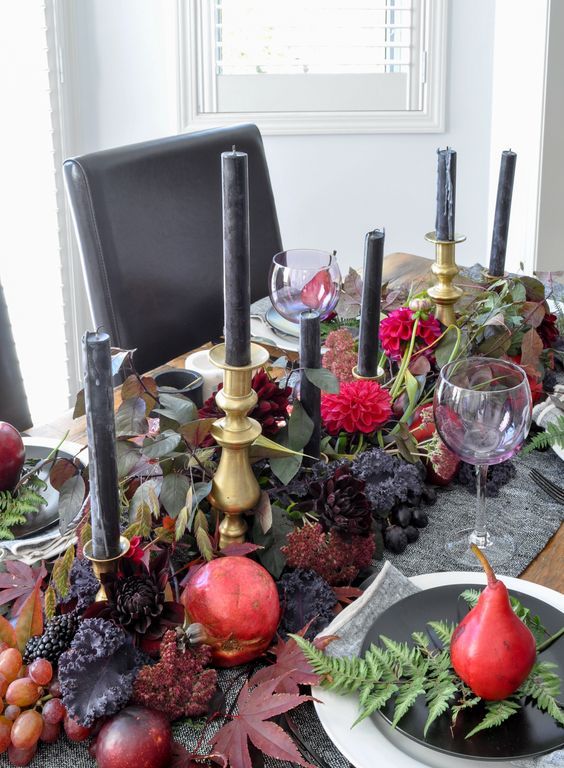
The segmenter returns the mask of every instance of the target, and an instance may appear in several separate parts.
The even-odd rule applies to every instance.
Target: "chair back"
[[[261,135],[255,125],[241,125],[166,138],[98,152],[65,161],[64,175],[78,239],[94,323],[109,332],[113,346],[138,349],[134,358],[137,370],[145,372],[209,340],[218,340],[223,332],[222,205],[221,174],[221,153],[235,147],[248,154],[251,249],[251,300],[267,295],[267,278],[272,256],[282,249],[276,210]]]
[[[0,421],[8,422],[20,431],[26,430],[32,426],[32,421],[18,359],[2,285],[0,283]]]

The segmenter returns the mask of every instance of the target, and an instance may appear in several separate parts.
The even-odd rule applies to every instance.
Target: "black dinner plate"
[[[50,461],[46,466],[39,470],[39,477],[47,484],[47,488],[40,493],[45,499],[45,503],[41,505],[37,511],[29,514],[25,523],[18,526],[14,526],[12,530],[15,539],[21,539],[38,533],[47,529],[59,521],[58,505],[59,493],[49,482],[49,473],[52,465]],[[25,445],[26,461],[30,459],[37,460],[45,459],[53,449],[41,444],[41,438],[37,438],[37,444],[31,444],[26,437]],[[75,455],[59,447],[57,458],[67,458],[73,460]],[[26,463],[23,471],[27,472],[31,465]]]
[[[464,736],[484,718],[485,710],[482,704],[460,713],[455,727],[451,733],[449,712],[441,715],[430,727],[425,738],[423,732],[428,713],[424,698],[420,695],[415,704],[396,726],[398,731],[426,747],[442,752],[469,759],[507,760],[542,755],[564,746],[564,730],[552,718],[529,703],[500,726],[480,732],[468,739]],[[468,613],[467,603],[458,596],[468,587],[483,589],[484,585],[468,583],[435,587],[411,595],[393,605],[377,618],[365,638],[362,649],[363,655],[372,643],[379,644],[379,636],[384,635],[396,641],[412,643],[411,636],[412,631],[424,631],[428,621],[441,620],[457,623]],[[518,598],[534,615],[538,615],[551,635],[563,625],[564,614],[553,606],[529,595],[512,590],[511,594]],[[560,676],[564,674],[564,638],[561,638],[541,655],[542,660],[557,663]],[[391,724],[393,713],[393,703],[372,715],[373,719],[384,717]]]

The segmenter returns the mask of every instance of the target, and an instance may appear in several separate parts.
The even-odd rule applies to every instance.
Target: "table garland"
[[[219,452],[209,430],[221,413],[213,395],[200,409],[172,389],[158,389],[153,378],[136,373],[129,351],[116,352],[115,362],[125,374],[116,426],[123,534],[131,544],[114,577],[105,582],[106,600],[95,601],[99,585],[82,550],[90,537],[87,470],[67,459],[54,461],[50,483],[65,490],[66,520],[79,516],[76,542],[49,569],[8,561],[0,579],[0,677],[5,703],[40,715],[46,743],[57,739],[63,725],[69,739],[80,742],[99,732],[97,762],[107,766],[100,745],[104,731],[126,713],[170,738],[169,722],[182,718],[216,719],[228,715],[210,744],[203,739],[198,751],[221,766],[250,767],[249,740],[265,754],[308,766],[290,737],[270,720],[307,700],[298,686],[318,682],[324,661],[301,638],[313,639],[342,607],[361,594],[356,585],[388,551],[399,554],[427,531],[427,506],[436,502],[436,485],[473,484],[472,472],[443,445],[433,423],[432,398],[438,371],[448,361],[476,353],[519,362],[527,374],[535,403],[549,397],[564,359],[564,316],[559,308],[564,286],[551,274],[535,278],[512,275],[493,281],[476,268],[463,271],[464,296],[457,306],[457,323],[445,329],[436,318],[424,285],[394,290],[384,286],[380,338],[385,379],[381,382],[355,379],[351,372],[357,360],[355,330],[362,280],[352,269],[344,282],[336,317],[323,324],[326,349],[321,369],[306,370],[307,377],[322,390],[322,461],[313,461],[302,453],[314,426],[294,393],[297,366],[281,357],[252,378],[258,401],[251,415],[261,423],[263,433],[250,450],[262,494],[257,508],[249,514],[249,541],[219,549],[218,517],[207,501]],[[281,607],[276,638],[269,652],[275,663],[255,673],[238,694],[236,719],[217,704],[218,639],[208,626],[205,644],[191,646],[197,632],[185,627],[189,596],[208,563],[231,562],[230,579],[237,579],[242,562],[260,563],[274,580]],[[28,699],[7,694],[8,684],[27,665],[26,679],[41,678],[45,658],[53,671]],[[548,432],[533,433],[526,450],[564,442],[564,414]],[[493,496],[513,475],[513,465],[508,462],[489,469],[488,493]],[[6,537],[19,500],[0,493],[0,531]],[[192,766],[196,756],[176,744],[171,765]],[[10,724],[7,711],[0,719],[0,749],[8,749]],[[233,636],[230,663],[246,660],[243,642]],[[12,744],[9,755],[16,765],[28,764],[34,750],[18,755]],[[41,492],[30,473],[28,493]],[[559,315],[549,310],[548,299],[554,300]],[[243,625],[246,618],[233,608],[235,618]],[[75,416],[82,412],[79,398]]]

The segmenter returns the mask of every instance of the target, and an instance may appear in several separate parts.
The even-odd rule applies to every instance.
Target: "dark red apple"
[[[215,664],[222,667],[231,667],[254,659],[267,649],[276,631],[280,616],[280,606],[276,584],[266,569],[254,561],[245,557],[227,556],[214,559],[198,570],[189,582],[182,597],[190,621],[202,626],[203,631],[200,636],[212,649],[212,657]]]
[[[95,755],[98,768],[165,768],[170,764],[172,740],[170,723],[164,714],[139,706],[128,706],[105,723],[98,734],[95,745]]]
[[[18,482],[25,459],[25,448],[20,434],[17,429],[7,422],[0,421],[0,491],[8,490],[12,491]]]

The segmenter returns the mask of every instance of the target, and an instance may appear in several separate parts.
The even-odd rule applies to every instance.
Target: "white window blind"
[[[419,110],[421,104],[423,84],[420,79],[423,29],[421,23],[420,0],[354,0],[349,4],[340,0],[240,0],[213,0],[206,24],[211,31],[203,50],[208,76],[203,92],[203,111],[228,112],[301,112],[342,110],[353,111]]]

